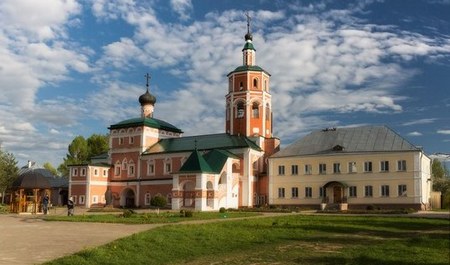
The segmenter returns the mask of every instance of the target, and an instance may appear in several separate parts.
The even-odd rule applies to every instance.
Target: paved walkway
[[[120,238],[168,224],[153,224],[137,225],[71,222],[52,222],[44,221],[38,217],[30,215],[5,214],[7,215],[0,215],[0,265],[7,265],[18,264],[22,265],[42,263],[48,261],[77,252],[84,249],[99,246]],[[450,214],[445,212],[441,213],[431,212],[422,212],[406,216],[411,217],[443,218],[450,219]],[[192,221],[187,223],[201,223],[233,220],[237,219],[221,219],[219,220],[206,220]],[[65,214],[64,210],[55,210],[50,214]],[[280,214],[265,214],[265,216],[272,216]],[[311,212],[302,214],[315,214]],[[81,214],[79,209],[77,214]]]
[[[18,264],[22,265],[31,264],[38,264],[77,252],[84,249],[105,244],[119,238],[160,226],[160,224],[136,225],[92,223],[58,222],[48,222],[33,216],[17,215],[0,215],[0,264],[4,265]]]

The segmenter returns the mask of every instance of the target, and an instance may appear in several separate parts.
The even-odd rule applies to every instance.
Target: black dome
[[[144,94],[139,97],[139,101],[141,105],[151,104],[154,105],[156,101],[156,98],[151,94],[150,94],[148,90],[147,90],[145,94]]]
[[[252,38],[253,38],[251,33],[247,33],[245,36],[245,40],[247,41],[248,40],[252,40]]]

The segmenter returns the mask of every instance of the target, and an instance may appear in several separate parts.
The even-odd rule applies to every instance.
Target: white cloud
[[[190,14],[192,13],[193,9],[192,1],[190,0],[170,0],[170,4],[172,8],[179,16],[180,20],[185,21],[189,19],[190,19]]]
[[[57,129],[51,128],[53,129],[50,129],[49,133],[50,131],[50,134],[60,134],[60,133]]]
[[[406,135],[411,136],[422,136],[423,134],[419,132],[415,131],[409,133]]]
[[[443,134],[447,135],[450,134],[450,130],[438,130],[437,133],[439,134]]]
[[[15,39],[19,41],[24,38],[33,40],[34,41],[41,41],[55,38],[59,36],[65,36],[64,24],[70,20],[71,16],[78,14],[81,10],[81,6],[74,0],[40,0],[38,4],[25,0],[3,0],[0,4],[0,24],[2,25],[2,29]]]
[[[417,73],[414,69],[406,69],[402,67],[403,60],[409,60],[409,56],[422,56],[440,53],[450,53],[450,49],[443,50],[439,43],[415,33],[397,31],[389,25],[368,25],[352,16],[352,10],[338,13],[339,17],[335,17],[337,11],[322,12],[324,5],[311,6],[310,14],[287,17],[283,28],[272,22],[285,19],[285,10],[273,12],[264,10],[251,12],[254,44],[257,51],[257,63],[272,74],[271,83],[276,123],[281,128],[280,137],[296,131],[289,124],[303,124],[299,120],[313,120],[297,130],[309,130],[320,123],[327,125],[337,121],[328,121],[323,118],[313,118],[318,112],[335,111],[340,113],[359,112],[399,112],[403,110],[402,103],[407,97],[399,95],[399,88],[412,76]],[[247,32],[243,11],[231,10],[221,13],[213,12],[206,14],[204,21],[195,21],[188,25],[174,24],[167,25],[158,20],[150,6],[128,6],[120,16],[135,27],[135,35],[129,39],[122,39],[105,47],[105,52],[102,60],[109,60],[113,66],[126,66],[132,62],[139,62],[152,68],[163,68],[178,78],[185,80],[184,85],[174,92],[167,94],[156,104],[155,115],[181,125],[182,129],[189,133],[204,132],[198,128],[196,120],[219,120],[208,127],[213,131],[223,131],[224,94],[226,94],[226,79],[224,75],[240,64],[243,35]],[[353,8],[358,12],[368,3]],[[185,106],[186,98],[192,104]],[[193,109],[187,110],[188,106],[197,106]],[[397,60],[385,60],[394,56]],[[213,101],[216,108],[210,108]]]
[[[417,125],[424,124],[428,124],[433,123],[438,119],[434,118],[423,118],[425,119],[420,119],[407,122],[406,122],[401,125],[406,126]]]

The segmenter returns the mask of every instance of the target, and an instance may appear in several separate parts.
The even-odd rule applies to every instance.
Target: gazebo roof
[[[44,176],[41,172],[37,170],[32,169],[22,174],[13,182],[12,186],[13,188],[34,189],[47,189],[51,188],[51,184],[48,177]]]

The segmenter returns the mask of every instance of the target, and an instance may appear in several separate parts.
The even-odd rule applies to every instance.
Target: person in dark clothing
[[[43,211],[44,215],[46,215],[48,211],[49,197],[48,193],[47,195],[46,193],[43,198]]]
[[[70,197],[67,204],[68,212],[68,216],[73,216],[74,214],[74,204],[73,197]]]

